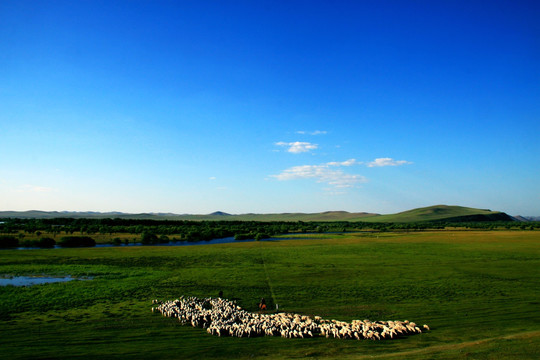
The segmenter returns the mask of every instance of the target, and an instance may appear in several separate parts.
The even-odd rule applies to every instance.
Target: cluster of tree
[[[86,236],[64,236],[66,237],[62,237],[58,243],[59,247],[92,247],[96,245],[96,244],[95,240],[90,237]]]
[[[9,248],[18,247],[19,245],[19,240],[14,236],[0,236],[0,248]]]
[[[48,248],[52,248],[56,245],[56,241],[54,239],[47,237],[42,237],[38,239],[25,239],[20,241],[19,245],[22,247],[29,247]]]
[[[160,235],[159,237],[155,234],[151,232],[144,232],[141,236],[141,243],[144,245],[150,245],[168,243],[171,241],[167,235]]]
[[[207,240],[234,236],[238,234],[252,234],[252,238],[257,234],[273,236],[280,234],[304,232],[340,232],[354,229],[358,223],[342,222],[269,222],[247,221],[183,221],[161,220],[119,219],[108,219],[57,218],[53,219],[2,219],[0,225],[0,233],[16,233],[22,231],[32,234],[42,232],[47,232],[55,234],[67,234],[81,233],[86,235],[123,233],[141,235],[146,232],[158,235],[179,235],[182,240],[192,241]]]
[[[49,248],[53,248],[56,244],[56,242],[53,238],[43,237],[39,239],[21,239],[21,240],[14,236],[7,236],[3,235],[5,236],[0,236],[0,248],[7,248],[26,247]]]
[[[234,237],[238,240],[247,239],[260,239],[288,233],[339,233],[351,231],[418,231],[432,229],[442,229],[450,227],[458,227],[472,229],[504,229],[529,230],[540,229],[540,222],[492,221],[470,221],[466,222],[442,221],[407,223],[378,223],[341,221],[325,222],[307,222],[299,221],[295,222],[275,221],[271,222],[249,221],[197,221],[175,220],[117,219],[71,218],[37,219],[9,219],[0,219],[0,234],[6,234],[9,239],[0,241],[5,244],[14,244],[17,240],[17,245],[8,245],[13,248],[21,244],[39,244],[38,240],[23,241],[22,231],[34,235],[39,238],[43,232],[52,233],[53,237],[60,234],[69,235],[77,234],[89,236],[93,234],[132,234],[140,236],[142,244],[151,244],[166,243],[170,241],[169,237],[174,235],[173,241],[201,241],[229,237]],[[63,246],[72,246],[73,240],[61,240],[58,245]],[[87,241],[84,246],[92,246],[92,241],[80,239],[76,241]],[[19,238],[14,240],[8,237],[12,234],[18,234]],[[120,238],[115,238],[115,243],[121,244]],[[51,244],[48,240],[42,243]]]

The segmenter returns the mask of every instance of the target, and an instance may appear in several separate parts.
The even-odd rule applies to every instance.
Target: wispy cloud
[[[318,145],[316,144],[311,143],[307,142],[302,142],[296,141],[298,142],[280,142],[274,143],[278,146],[287,147],[287,151],[293,153],[298,153],[309,152],[310,150],[314,150],[318,148]]]
[[[280,174],[270,176],[282,181],[301,179],[313,179],[320,183],[325,183],[337,188],[351,188],[358,184],[367,182],[366,178],[360,175],[354,174],[349,174],[340,169],[335,168],[339,166],[348,166],[353,164],[350,162],[355,160],[353,159],[343,162],[335,162],[318,165],[304,165],[292,167],[281,172]]]
[[[350,166],[354,165],[361,164],[363,163],[361,162],[356,161],[356,159],[351,159],[341,162],[330,162],[325,165],[332,166]]]
[[[317,130],[313,131],[298,131],[295,133],[299,134],[316,135],[322,135],[327,134],[327,131]]]
[[[367,166],[370,167],[375,167],[394,166],[398,166],[413,163],[405,160],[395,160],[391,158],[378,158],[373,161],[368,163]]]
[[[282,181],[305,179],[313,179],[320,183],[325,183],[331,186],[328,191],[342,194],[343,190],[336,190],[355,187],[357,185],[368,181],[364,176],[356,174],[351,174],[346,172],[341,168],[356,165],[365,165],[370,167],[398,166],[413,163],[405,160],[395,160],[391,158],[378,158],[371,162],[362,162],[355,159],[350,159],[338,162],[330,162],[319,165],[305,165],[295,166],[284,170],[279,174],[269,176]]]

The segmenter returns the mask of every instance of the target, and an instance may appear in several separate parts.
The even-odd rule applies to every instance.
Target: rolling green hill
[[[37,211],[33,210],[20,212],[16,211],[0,211],[0,218],[104,218],[140,219],[159,220],[165,220],[224,221],[306,221],[359,221],[366,217],[377,216],[378,214],[367,213],[363,212],[356,213],[352,213],[345,211],[332,211],[317,213],[285,213],[263,214],[247,213],[249,214],[230,214],[219,211],[209,214],[183,214],[161,213],[146,213],[134,214],[115,212],[104,213],[94,212],[57,212]]]
[[[219,211],[205,215],[161,213],[150,213],[132,214],[117,212],[102,213],[96,212],[62,212],[28,211],[24,212],[8,211],[0,212],[0,218],[57,218],[61,217],[82,218],[114,218],[161,220],[229,221],[289,221],[293,222],[300,221],[331,221],[374,222],[396,222],[405,223],[409,222],[450,221],[456,222],[473,221],[513,221],[513,218],[502,212],[457,206],[438,205],[415,209],[393,214],[383,215],[363,212],[331,211],[316,213],[287,213],[257,214],[253,213],[243,214],[230,214]]]
[[[471,221],[512,221],[513,219],[505,213],[501,212],[497,212],[485,209],[480,209],[457,206],[438,205],[427,207],[414,209],[394,214],[374,216],[361,220],[368,222],[398,222],[402,223],[413,222],[421,222],[440,221],[440,220],[456,222]]]
[[[361,221],[367,217],[378,216],[378,214],[367,213],[363,212],[359,213],[352,213],[345,211],[327,211],[329,212],[315,213],[286,213],[264,214],[258,214],[222,215],[219,217],[212,216],[211,220],[230,220],[253,221],[329,221]],[[204,219],[208,221],[208,218]]]

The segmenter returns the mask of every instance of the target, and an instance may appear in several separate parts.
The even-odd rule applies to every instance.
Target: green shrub
[[[37,247],[37,240],[33,239],[26,239],[19,241],[19,246],[22,247],[28,247],[26,248],[33,247]]]
[[[65,236],[67,237],[62,237],[58,243],[59,246],[64,247],[92,247],[96,245],[96,244],[95,240],[90,237],[84,236]]]
[[[256,241],[260,241],[260,240],[269,238],[271,237],[267,234],[261,233],[257,233],[254,238]]]
[[[0,236],[0,248],[7,248],[18,247],[19,245],[19,241],[16,237],[12,236]]]
[[[35,239],[29,239],[21,240],[19,243],[20,246],[29,248],[31,247],[48,248],[52,248],[55,246],[56,242],[54,239],[45,237],[46,238],[40,238],[39,240]]]
[[[47,237],[44,237],[40,238],[36,245],[39,247],[44,248],[52,248],[55,246],[56,242],[54,239]]]
[[[158,244],[159,242],[157,235],[148,232],[144,232],[141,237],[141,243],[144,245]]]

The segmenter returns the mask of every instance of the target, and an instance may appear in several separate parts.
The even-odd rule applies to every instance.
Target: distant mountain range
[[[36,210],[26,211],[0,211],[0,218],[57,218],[61,217],[76,218],[116,218],[139,219],[172,220],[228,220],[251,221],[352,221],[375,222],[398,222],[447,221],[457,222],[476,221],[540,221],[540,217],[526,217],[520,216],[512,217],[503,212],[457,206],[437,205],[428,207],[414,209],[394,214],[383,215],[379,214],[362,212],[332,211],[317,213],[291,213],[257,214],[252,213],[244,214],[234,214],[218,211],[205,215],[162,213],[141,213],[137,214],[118,212],[100,212],[40,211]]]
[[[517,215],[519,216],[514,216],[514,217],[517,221],[521,221],[525,222],[530,221],[540,221],[540,216],[525,216]]]

